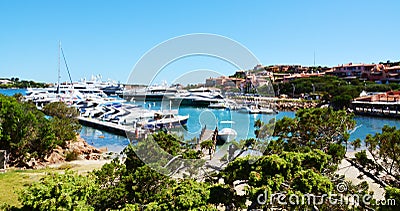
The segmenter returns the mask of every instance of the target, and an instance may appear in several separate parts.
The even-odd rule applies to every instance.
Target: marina
[[[182,107],[177,110],[179,115],[190,115],[185,128],[177,128],[175,131],[186,140],[190,140],[196,137],[198,138],[205,125],[211,130],[206,133],[208,138],[212,136],[210,134],[217,126],[220,131],[227,126],[226,121],[234,121],[235,123],[231,126],[237,133],[235,140],[239,140],[247,138],[254,138],[254,124],[255,120],[260,119],[266,122],[273,118],[280,119],[284,117],[294,118],[296,112],[290,111],[281,111],[275,115],[253,114],[242,113],[237,110],[217,109],[189,107]],[[110,123],[92,119],[91,122],[98,122],[104,126],[87,126],[91,123],[83,124],[80,135],[92,145],[99,148],[107,147],[111,151],[120,152],[124,147],[128,145],[130,141],[126,136],[122,129],[129,127],[133,129],[133,125],[127,126],[115,124],[111,125],[114,129],[105,129]],[[362,140],[369,134],[374,134],[380,131],[384,124],[400,128],[400,120],[393,118],[385,118],[374,116],[357,115],[357,112],[355,118],[357,126],[353,131],[350,131],[350,141],[360,138]],[[149,107],[151,104],[151,110],[156,111],[162,108],[162,102],[149,102],[145,103],[141,102],[141,107]],[[25,94],[27,89],[1,89],[0,94],[13,95],[17,93]],[[134,104],[132,101],[127,103]],[[114,132],[119,130],[119,132]]]

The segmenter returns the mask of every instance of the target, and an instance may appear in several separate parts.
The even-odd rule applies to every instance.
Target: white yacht
[[[220,145],[227,143],[228,143],[233,140],[237,137],[237,133],[233,128],[232,130],[232,125],[236,123],[233,121],[229,121],[229,120],[227,121],[221,121],[220,124],[221,126],[225,125],[229,125],[229,127],[225,127],[218,131],[217,138],[217,144]]]
[[[276,111],[270,108],[260,108],[259,111],[261,114],[271,114],[278,113]]]
[[[211,104],[216,104],[225,102],[224,98],[218,91],[205,88],[199,88],[195,89],[191,89],[186,92],[180,93],[172,97],[168,97],[168,99],[173,101],[175,105],[177,103],[182,106],[190,106],[207,107]]]
[[[258,114],[260,113],[260,109],[256,108],[258,107],[254,105],[246,105],[242,106],[239,110],[239,112],[243,113],[254,114]]]
[[[179,126],[183,126],[187,124],[187,121],[189,117],[189,115],[181,116],[183,115],[177,115],[177,110],[176,112],[172,111],[161,111],[163,112],[158,111],[160,112],[155,112],[154,117],[154,118],[146,122],[143,126],[148,129],[154,129],[169,128]]]

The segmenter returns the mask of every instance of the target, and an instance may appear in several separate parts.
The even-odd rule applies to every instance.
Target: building
[[[9,80],[5,79],[1,79],[0,81],[0,85],[12,84],[13,82]]]
[[[284,73],[288,72],[293,73],[307,72],[308,70],[308,68],[307,67],[303,67],[300,65],[271,65],[273,66],[264,67],[265,70],[270,72],[277,73]]]
[[[245,81],[244,80],[243,78],[232,78],[225,76],[221,76],[216,78],[211,78],[211,77],[206,79],[205,86],[208,87],[213,87],[218,86],[227,88],[228,87],[238,87],[241,81]]]
[[[373,64],[365,64],[361,63],[359,64],[347,63],[349,64],[344,64],[333,67],[333,71],[329,73],[336,76],[337,76],[341,78],[348,79],[352,79],[361,78],[362,73],[369,72],[377,65]]]
[[[383,64],[378,64],[380,65],[375,65],[370,71],[366,71],[362,72],[361,77],[360,79],[363,80],[378,81],[382,83],[393,82],[400,82],[400,66],[396,66],[390,67]]]
[[[325,75],[325,72],[319,73],[321,72],[316,72],[315,74],[314,72],[308,73],[304,73],[305,72],[301,73],[287,75],[283,75],[283,78],[279,81],[282,82],[288,82],[294,80],[294,79],[303,78],[316,77],[320,77]]]

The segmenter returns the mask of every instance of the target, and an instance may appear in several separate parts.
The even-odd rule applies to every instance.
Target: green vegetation
[[[0,84],[0,88],[5,88],[3,89],[10,88],[29,88],[27,87],[36,88],[41,88],[48,87],[48,85],[44,83],[37,82],[24,80],[20,80],[19,78],[13,78],[9,79],[5,78],[0,78],[0,80],[9,80],[10,82],[11,83],[4,84]]]
[[[322,96],[322,100],[326,103],[330,103],[335,109],[341,109],[349,107],[350,103],[354,98],[359,97],[360,93],[364,90],[368,92],[384,92],[392,90],[396,90],[400,89],[400,84],[393,83],[387,84],[377,84],[373,82],[369,81],[362,82],[357,79],[350,81],[346,81],[337,77],[333,76],[326,76],[322,77],[316,77],[304,78],[296,79],[287,83],[272,84],[276,93],[283,94],[290,96],[294,95],[293,94],[293,84],[295,88],[294,92],[295,96],[299,96],[303,93],[304,94],[309,93],[318,94]],[[266,86],[257,88],[259,94],[263,95],[267,95],[270,93]],[[314,89],[315,93],[313,93],[313,85]]]
[[[395,206],[382,206],[382,210],[394,211],[400,209],[400,131],[395,127],[391,127],[386,125],[382,128],[382,132],[374,135],[367,135],[364,141],[366,150],[356,153],[354,160],[359,164],[367,169],[368,172],[376,176],[382,173],[389,176],[383,181],[389,185],[385,189],[385,199],[395,199]],[[361,147],[361,140],[357,139],[352,144],[356,150]],[[372,158],[368,157],[367,152],[368,151]]]
[[[166,165],[167,158],[158,155],[163,153],[153,147],[155,143],[173,156],[185,154],[193,155],[193,158],[198,158],[200,154],[192,153],[173,135],[160,132],[150,138],[156,143],[149,142],[142,142],[135,146],[130,145],[123,151],[127,158],[122,164],[118,159],[103,166],[101,170],[96,171],[86,176],[81,176],[67,171],[64,175],[49,175],[39,182],[34,184],[21,193],[21,201],[25,209],[51,210],[64,209],[104,210],[109,209],[132,209],[145,208],[151,210],[212,210],[222,205],[229,210],[236,208],[245,207],[245,201],[250,200],[253,204],[248,208],[265,208],[264,205],[256,203],[257,196],[264,191],[275,192],[286,192],[303,194],[311,192],[317,194],[333,192],[334,182],[327,176],[321,173],[327,169],[334,170],[328,166],[337,161],[318,148],[323,148],[331,142],[316,141],[321,137],[309,136],[310,143],[315,143],[314,148],[309,144],[294,147],[290,145],[285,146],[277,144],[274,146],[282,148],[275,153],[269,153],[254,162],[249,162],[253,157],[240,157],[229,163],[228,167],[219,173],[206,178],[204,183],[190,179],[184,180],[174,180],[153,170],[155,168]],[[306,131],[312,129],[312,124],[303,124],[303,118],[308,117],[307,121],[313,121],[320,118],[321,114],[333,119],[329,124],[333,125],[332,131],[337,129],[336,124],[341,113],[337,113],[331,110],[317,110],[303,111],[299,112],[296,120],[279,120],[276,125],[284,125],[288,121],[295,122]],[[246,181],[248,188],[245,195],[238,195],[234,189],[236,181]],[[150,166],[143,163],[137,156],[144,152],[151,155],[147,159],[156,161]],[[257,142],[253,140],[244,142],[243,147],[247,149]],[[258,123],[261,131],[269,124]],[[348,127],[351,127],[351,116],[347,119],[341,119],[349,122]],[[217,183],[221,178],[225,181],[224,185]],[[208,144],[203,144],[202,148],[212,148]],[[344,136],[333,142],[341,143]],[[308,207],[300,204],[298,209]],[[283,137],[283,133],[276,135]],[[176,168],[172,162],[172,169]],[[336,135],[332,134],[331,138]]]
[[[76,113],[73,108],[68,108],[65,104],[59,103],[50,104],[43,109],[55,117],[47,118],[44,113],[38,110],[33,103],[26,102],[22,102],[18,96],[10,97],[0,95],[0,143],[1,149],[6,150],[10,156],[11,165],[22,166],[32,158],[39,160],[43,159],[57,146],[64,146],[66,141],[74,140],[80,128],[80,126],[73,117]]]
[[[33,176],[30,174],[21,174],[20,172],[12,171],[10,172],[4,173],[0,173],[0,194],[1,198],[0,202],[0,206],[4,203],[9,204],[7,205],[19,207],[21,206],[21,204],[18,200],[18,194],[17,192],[22,190],[33,182],[31,178]],[[40,180],[37,177],[36,181]]]
[[[372,159],[368,158],[365,149],[357,154],[356,153],[356,158],[359,163],[364,166],[367,166],[377,172],[381,172],[382,171],[394,178],[396,182],[391,184],[400,189],[400,184],[396,181],[400,181],[400,130],[396,129],[396,127],[391,127],[386,125],[382,128],[382,132],[374,135],[367,135],[364,141],[365,146],[367,151],[372,155]],[[359,148],[361,145],[361,140],[357,138],[352,144],[355,148]]]
[[[259,121],[255,122],[257,138],[269,140],[264,155],[259,157],[247,156],[234,156],[224,170],[208,175],[203,175],[199,180],[189,179],[171,179],[168,174],[183,165],[190,167],[186,162],[171,162],[171,157],[200,158],[201,153],[190,148],[175,135],[159,132],[134,146],[130,145],[123,151],[125,159],[121,161],[117,159],[97,170],[84,176],[67,170],[64,174],[50,174],[19,193],[22,209],[31,210],[195,210],[216,210],[222,207],[226,210],[253,209],[268,209],[272,208],[296,210],[310,210],[317,206],[319,210],[365,210],[370,209],[389,210],[394,207],[378,207],[373,199],[370,204],[361,203],[353,207],[345,203],[335,204],[325,199],[323,204],[312,205],[301,203],[290,205],[279,204],[266,197],[264,203],[260,203],[260,194],[295,194],[300,197],[309,194],[355,194],[359,197],[369,193],[366,181],[356,186],[349,183],[346,190],[340,193],[337,187],[343,181],[343,177],[334,174],[338,164],[344,156],[348,138],[348,131],[354,127],[354,117],[343,112],[320,108],[297,111],[295,118],[285,118],[277,121],[274,133],[275,139],[269,139],[266,134],[270,134],[272,122],[264,123]],[[369,146],[378,141],[379,152],[396,162],[387,162],[388,166],[392,166],[393,175],[398,172],[397,155],[383,145],[387,144],[396,147],[398,136],[396,129],[386,127],[382,135],[370,136]],[[233,145],[242,152],[248,149],[253,149],[259,142],[255,139],[247,139]],[[399,189],[387,187],[385,196],[400,199]],[[194,175],[205,160],[199,160],[191,170]],[[208,149],[214,147],[209,140],[201,148]],[[242,193],[236,192],[242,184]],[[357,158],[365,159],[365,155],[361,154]],[[151,164],[145,165],[141,159]],[[168,152],[170,156],[166,156],[164,151]]]

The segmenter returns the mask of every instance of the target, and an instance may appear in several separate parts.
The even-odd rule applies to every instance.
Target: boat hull
[[[156,121],[150,122],[145,125],[145,128],[150,129],[154,129],[159,128],[157,129],[173,127],[184,126],[187,124],[188,118],[185,118],[185,119],[173,121],[166,121],[162,122],[160,121]]]

